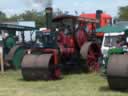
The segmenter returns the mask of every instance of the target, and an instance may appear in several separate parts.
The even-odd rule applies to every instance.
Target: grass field
[[[82,74],[66,75],[62,80],[52,81],[38,81],[34,82],[34,81],[27,82],[22,80],[21,74],[20,71],[15,72],[13,71],[8,71],[3,74],[0,74],[0,96],[128,96],[128,92],[111,91],[108,86],[107,83],[106,79],[98,74],[95,73],[91,74]]]

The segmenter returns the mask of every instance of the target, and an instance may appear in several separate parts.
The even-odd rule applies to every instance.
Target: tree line
[[[45,11],[42,11],[38,12],[35,10],[28,10],[26,11],[25,12],[20,14],[16,14],[10,17],[7,17],[7,16],[4,12],[0,11],[0,22],[8,21],[6,22],[11,21],[23,21],[21,20],[30,21],[35,21],[36,23],[36,27],[39,27],[37,28],[45,26]],[[65,14],[68,14],[70,12],[66,11],[64,12],[62,11],[58,8],[54,13],[53,11],[53,16]]]
[[[4,12],[0,11],[0,22],[8,21],[6,22],[14,21],[18,21],[22,20],[29,21],[35,21],[37,26],[37,27],[41,27],[44,26],[44,21],[45,23],[44,19],[45,21],[45,16],[43,11],[39,12],[38,12],[34,10],[30,10],[26,11],[24,13],[20,14],[16,14],[12,16],[8,17],[7,16]]]
[[[5,13],[1,11],[0,12],[0,22],[9,21],[25,20],[29,21],[34,20],[36,22],[36,26],[38,27],[42,27],[45,26],[45,12],[43,11],[38,12],[35,10],[30,10],[26,11],[24,13],[16,15],[18,14],[16,14],[10,17],[7,17]],[[118,19],[124,20],[128,20],[128,6],[122,6],[124,7],[120,7],[118,11]],[[59,9],[57,9],[56,12],[55,11],[53,15],[68,14],[69,12],[68,11],[64,12],[63,12]]]

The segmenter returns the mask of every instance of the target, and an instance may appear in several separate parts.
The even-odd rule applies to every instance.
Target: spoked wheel
[[[43,80],[58,79],[60,77],[61,73],[61,71],[59,67],[53,63],[53,59],[52,56],[53,58],[52,54],[45,54],[41,55],[25,55],[23,60],[22,63],[22,74],[24,79],[27,80]]]
[[[98,71],[99,69],[98,58],[100,57],[101,53],[100,48],[96,43],[88,42],[86,43],[82,46],[82,47],[80,52],[82,56],[83,59],[86,59],[86,63],[88,68],[87,67],[88,71]]]
[[[89,67],[89,70],[92,71],[98,71],[99,69],[98,59],[95,54],[95,52],[94,52],[92,47],[90,47],[88,51],[87,58],[86,62]]]

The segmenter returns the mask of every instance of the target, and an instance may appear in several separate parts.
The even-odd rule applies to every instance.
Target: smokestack
[[[52,27],[52,16],[53,18],[52,14],[53,16],[52,11],[54,10],[50,7],[46,7],[48,8],[45,8],[46,19],[45,23],[46,21],[46,27],[49,29],[53,28]]]
[[[96,28],[100,28],[101,26],[100,27],[101,18],[101,14],[104,12],[101,10],[96,10],[96,18],[99,22],[96,24]]]

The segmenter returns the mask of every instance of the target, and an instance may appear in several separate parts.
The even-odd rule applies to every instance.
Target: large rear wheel
[[[85,68],[89,71],[98,71],[99,70],[99,66],[98,59],[101,55],[100,47],[99,47],[97,43],[90,42],[86,42],[82,47],[80,51],[80,53],[82,57],[82,59],[85,59],[86,61],[86,67],[88,68]]]

